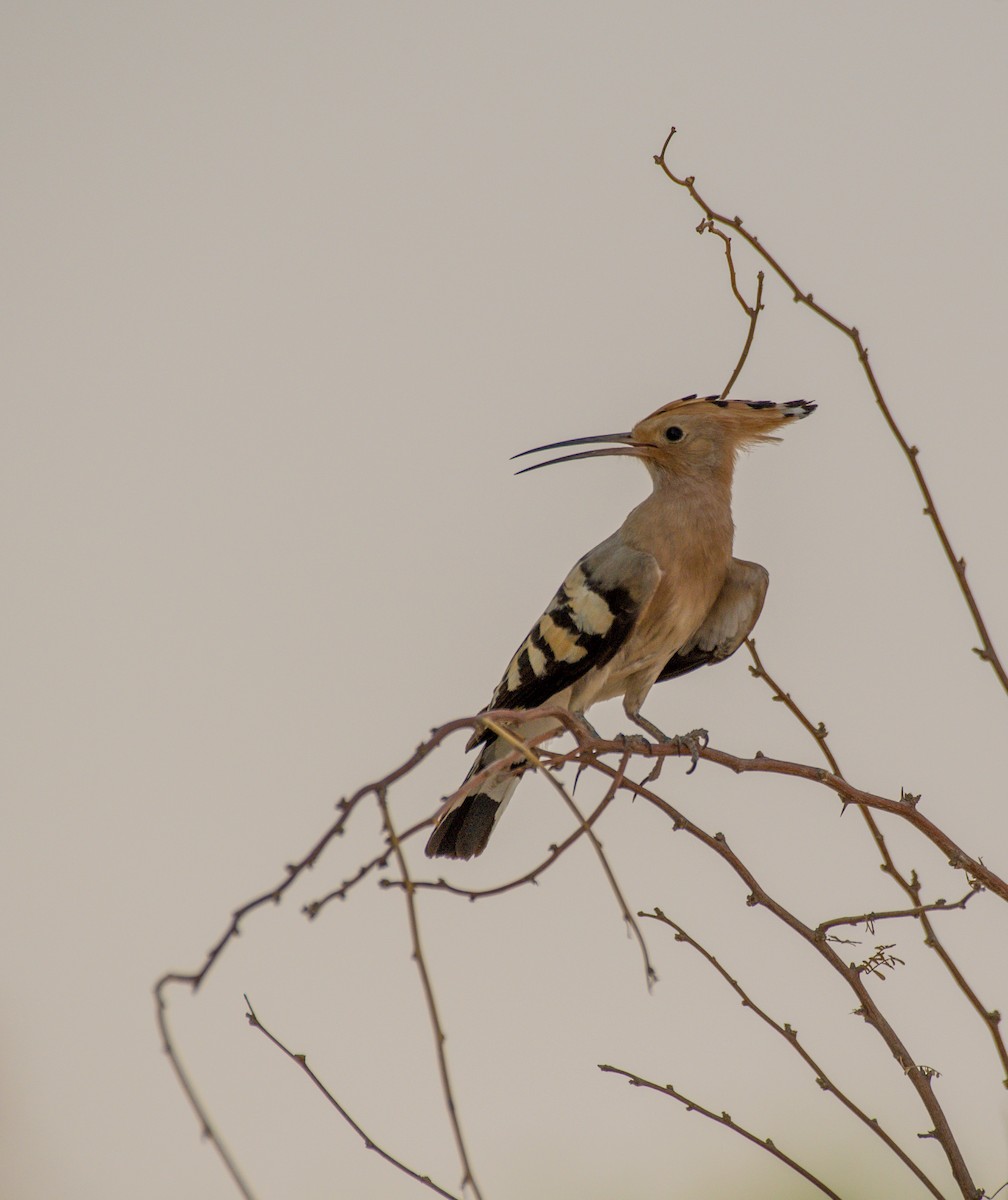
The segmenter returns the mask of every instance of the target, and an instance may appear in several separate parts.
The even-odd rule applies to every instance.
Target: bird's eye
[[[684,435],[683,430],[677,426],[670,426],[665,431],[665,437],[670,442],[676,442],[682,439]]]

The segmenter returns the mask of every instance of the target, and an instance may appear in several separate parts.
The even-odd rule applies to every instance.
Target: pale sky
[[[670,160],[720,209],[740,216],[815,299],[860,329],[896,419],[914,444],[998,648],[1008,654],[1004,366],[1007,10],[1004,3],[261,4],[56,4],[7,3],[0,26],[3,193],[3,769],[0,1195],[19,1199],[237,1196],[160,1053],[151,987],[164,970],[196,971],[237,905],[276,884],[333,819],[333,802],[402,761],[433,726],[484,705],[509,657],[575,559],[616,528],[648,484],[628,460],[572,464],[514,479],[509,456],[538,442],[621,429],[676,395],[721,389],[746,337],[718,241],[694,233],[701,214],[652,164],[670,125],[679,127]],[[644,930],[661,980],[651,995],[591,848],[580,843],[535,887],[475,903],[427,892],[418,903],[462,1118],[484,1197],[804,1197],[820,1194],[733,1134],[596,1068],[606,1061],[676,1087],[778,1143],[847,1197],[924,1195],[694,954],[654,924]],[[768,278],[755,344],[734,394],[819,402],[815,417],[740,462],[735,491],[736,553],[766,565],[772,584],[755,637],[767,666],[830,735],[851,782],[889,796],[920,791],[922,811],[997,872],[1008,872],[1004,753],[1008,699],[971,649],[977,639],[902,457],[886,431],[849,346]],[[381,1145],[456,1194],[459,1174],[400,894],[368,883],[310,923],[299,912],[381,848],[373,804],[282,903],[252,915],[197,995],[170,993],[177,1048],[257,1197],[398,1199],[426,1192],[367,1152],[306,1079],[245,1022],[242,993]],[[956,1193],[910,1086],[833,975],[746,897],[738,880],[646,806],[623,797],[597,829],[632,909],[660,907],[702,941],[952,1196]],[[721,830],[765,885],[809,923],[902,905],[860,823],[823,790],[701,766],[666,766],[663,793],[709,831]],[[1008,1099],[988,1035],[908,922],[864,932],[854,959],[889,941],[906,964],[872,990],[934,1083],[980,1186],[992,1192],[1008,1179]],[[655,689],[644,711],[668,731],[706,726],[718,748],[818,762],[808,738],[748,670],[744,651],[728,664]],[[412,844],[414,873],[483,888],[523,873],[572,827],[547,785],[525,780],[483,859],[431,870]],[[988,894],[935,921],[985,1005],[1008,1012],[1005,906]],[[402,827],[426,816],[465,774],[464,737],[455,738],[389,796]],[[930,845],[889,821],[891,847],[933,900],[967,890]],[[740,285],[751,299],[758,263],[736,243]],[[592,713],[607,733],[626,725],[617,703]]]

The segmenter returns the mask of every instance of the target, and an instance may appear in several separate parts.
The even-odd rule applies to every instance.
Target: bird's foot
[[[626,710],[626,715],[636,724],[650,734],[658,744],[674,747],[680,751],[685,750],[689,753],[692,761],[686,774],[692,774],[698,764],[701,753],[708,743],[709,739],[708,731],[700,727],[684,734],[669,736],[639,713]],[[662,759],[660,757],[656,768],[649,777],[649,780],[657,777]],[[624,736],[624,743],[629,747],[633,738]]]
[[[633,722],[652,735],[656,742],[663,745],[672,743],[675,739],[671,738],[655,725],[635,711],[625,710],[627,715]],[[634,743],[643,744],[643,752],[650,752],[652,745],[638,735],[621,735],[621,739],[628,749],[634,749]],[[664,761],[664,756],[657,756],[654,766],[642,783],[643,787],[656,780],[660,775]]]
[[[613,740],[619,744],[626,750],[631,753],[638,753],[647,754],[651,749],[651,743],[646,738],[639,734],[618,733]]]
[[[686,774],[691,774],[696,769],[702,749],[708,744],[709,736],[707,730],[702,728],[695,729],[687,733],[670,737],[659,728],[640,714],[628,711],[627,716],[635,723],[652,735],[659,744],[672,746],[681,751],[686,750],[690,755],[692,762]],[[656,771],[651,775],[656,778]]]
[[[668,740],[677,748],[687,750],[691,757],[691,764],[686,773],[691,774],[696,770],[701,752],[709,743],[709,735],[707,729],[697,728],[687,733],[675,736]]]

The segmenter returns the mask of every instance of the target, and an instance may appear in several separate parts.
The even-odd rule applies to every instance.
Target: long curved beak
[[[516,474],[521,474],[553,464],[603,456],[621,455],[638,456],[640,451],[633,441],[631,433],[617,433],[605,435],[593,435],[564,440],[535,447],[512,456],[512,460],[536,453],[570,446],[603,443],[605,448],[583,451],[550,459],[519,470]]]

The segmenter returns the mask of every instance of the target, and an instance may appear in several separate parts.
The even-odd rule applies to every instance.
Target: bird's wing
[[[672,656],[658,677],[658,681],[674,678],[708,664],[724,661],[736,651],[754,627],[762,609],[769,581],[768,572],[759,564],[733,559],[718,597],[700,626],[690,639]]]
[[[549,701],[553,696],[574,684],[591,669],[604,665],[617,653],[657,586],[661,571],[652,555],[622,544],[616,533],[582,558],[572,569],[547,608],[516,651],[487,708],[535,708]],[[473,737],[472,746],[486,738],[486,733]]]

